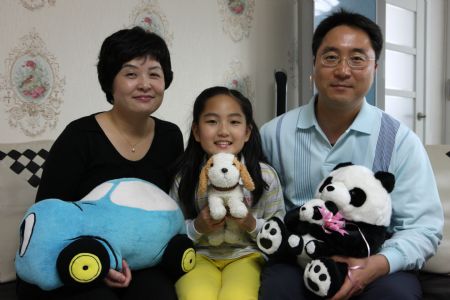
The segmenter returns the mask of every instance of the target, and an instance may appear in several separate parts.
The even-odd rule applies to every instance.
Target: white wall
[[[295,83],[297,66],[296,31],[297,0],[258,0],[236,1],[247,5],[244,13],[238,16],[230,12],[227,0],[78,0],[74,1],[60,0],[2,0],[0,4],[0,35],[1,39],[0,56],[0,142],[15,142],[31,140],[56,138],[66,125],[76,118],[109,108],[97,81],[96,66],[98,51],[104,38],[115,31],[136,24],[135,17],[149,15],[155,20],[160,20],[160,28],[169,45],[174,73],[174,81],[166,93],[164,103],[154,115],[178,124],[187,138],[189,130],[192,103],[199,92],[212,85],[232,85],[232,80],[237,79],[240,88],[254,103],[257,123],[260,125],[274,116],[274,69],[282,68],[288,71],[289,81]],[[18,94],[19,85],[25,81],[26,74],[18,72],[27,69],[17,64],[24,57],[31,57],[37,53],[42,61],[47,61],[47,71],[43,77],[51,86],[52,90],[35,99]],[[289,94],[291,99],[297,99],[297,84],[291,84]],[[41,6],[32,9],[32,5]]]
[[[426,62],[427,66],[426,70],[425,105],[426,116],[425,123],[425,144],[438,144],[445,143],[445,94],[445,78],[446,66],[444,62],[446,62],[448,34],[445,27],[447,15],[446,6],[447,0],[426,0],[426,25],[427,29],[426,34]]]
[[[233,18],[228,9],[226,0],[75,0],[1,0],[0,5],[0,89],[0,142],[11,142],[55,138],[70,121],[79,117],[110,108],[98,84],[95,65],[101,43],[106,36],[117,30],[134,25],[136,15],[162,16],[164,34],[169,43],[175,75],[173,84],[166,93],[165,102],[155,115],[178,124],[187,138],[192,104],[197,94],[206,87],[218,84],[230,86],[231,79],[237,79],[241,89],[254,103],[256,119],[259,126],[274,116],[274,69],[285,69],[288,73],[288,107],[293,108],[299,103],[298,88],[301,84],[307,93],[309,71],[302,77],[297,74],[305,68],[303,61],[298,67],[298,60],[304,60],[303,49],[299,55],[298,47],[309,49],[310,41],[304,41],[296,28],[303,28],[304,24],[297,26],[297,16],[306,10],[309,15],[310,1],[282,0],[253,0],[241,1],[251,8],[246,16]],[[428,65],[426,72],[426,144],[444,143],[445,109],[444,91],[446,44],[449,38],[445,29],[447,0],[427,0],[427,10],[426,57]],[[12,72],[12,66],[32,44],[49,61],[53,74],[54,86],[53,93],[37,101],[26,101],[17,95]],[[24,3],[40,5],[37,9],[26,8]],[[239,24],[247,25],[248,31],[239,30]],[[53,109],[58,115],[48,115],[48,108]],[[37,37],[41,41],[30,41],[30,36]],[[235,28],[234,35],[228,33]]]
[[[445,112],[446,110],[445,117],[446,115],[445,122],[445,143],[450,145],[450,19],[449,21],[450,15],[450,1],[448,0],[446,2],[446,13],[447,11],[446,20],[446,28],[445,35],[447,50],[445,62],[447,67],[446,72],[445,78],[446,82],[446,98],[445,105],[446,107]]]

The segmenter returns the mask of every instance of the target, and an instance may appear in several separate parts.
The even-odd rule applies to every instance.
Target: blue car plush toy
[[[192,242],[185,233],[184,217],[176,202],[156,186],[146,181],[134,178],[125,178],[108,181],[98,186],[79,202],[69,202],[58,199],[47,199],[34,204],[26,213],[20,227],[20,243],[15,260],[16,273],[22,280],[38,286],[44,290],[51,290],[66,285],[85,285],[97,282],[106,276],[110,268],[118,270],[122,270],[122,259],[125,259],[132,270],[136,270],[161,264],[175,280],[195,266],[195,253]]]

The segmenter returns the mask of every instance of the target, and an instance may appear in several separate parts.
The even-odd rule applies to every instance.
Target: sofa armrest
[[[0,144],[0,238],[0,283],[11,281],[15,279],[15,273],[14,262],[15,254],[19,244],[19,231],[20,223],[26,210],[34,203],[37,187],[39,183],[43,165],[53,141],[48,140],[32,141],[32,142]]]
[[[436,255],[429,259],[423,268],[424,271],[433,273],[444,274],[450,277],[450,186],[449,182],[450,176],[450,145],[426,145],[425,147],[429,157],[433,170],[438,188],[439,194],[444,212],[444,219],[443,238],[438,248]]]

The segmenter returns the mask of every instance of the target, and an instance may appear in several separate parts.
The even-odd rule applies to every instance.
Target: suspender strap
[[[284,171],[284,167],[281,155],[281,128],[282,122],[286,114],[284,114],[278,119],[277,123],[276,132],[276,143],[278,156],[278,160],[280,168],[279,176],[281,177],[285,170]],[[283,182],[284,182],[284,178],[281,178]]]
[[[380,130],[377,142],[373,164],[372,168],[373,172],[382,171],[388,171],[394,148],[395,142],[395,138],[400,125],[399,121],[396,120],[385,113],[383,113],[381,121]]]

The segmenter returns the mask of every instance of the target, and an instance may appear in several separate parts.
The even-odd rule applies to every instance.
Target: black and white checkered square
[[[25,176],[26,179],[29,184],[34,187],[38,187],[42,173],[42,169],[46,159],[48,155],[48,150],[44,149],[38,151],[27,149],[22,152],[15,150],[11,150],[8,152],[4,152],[0,150],[0,161],[8,165],[10,169],[19,175]]]

